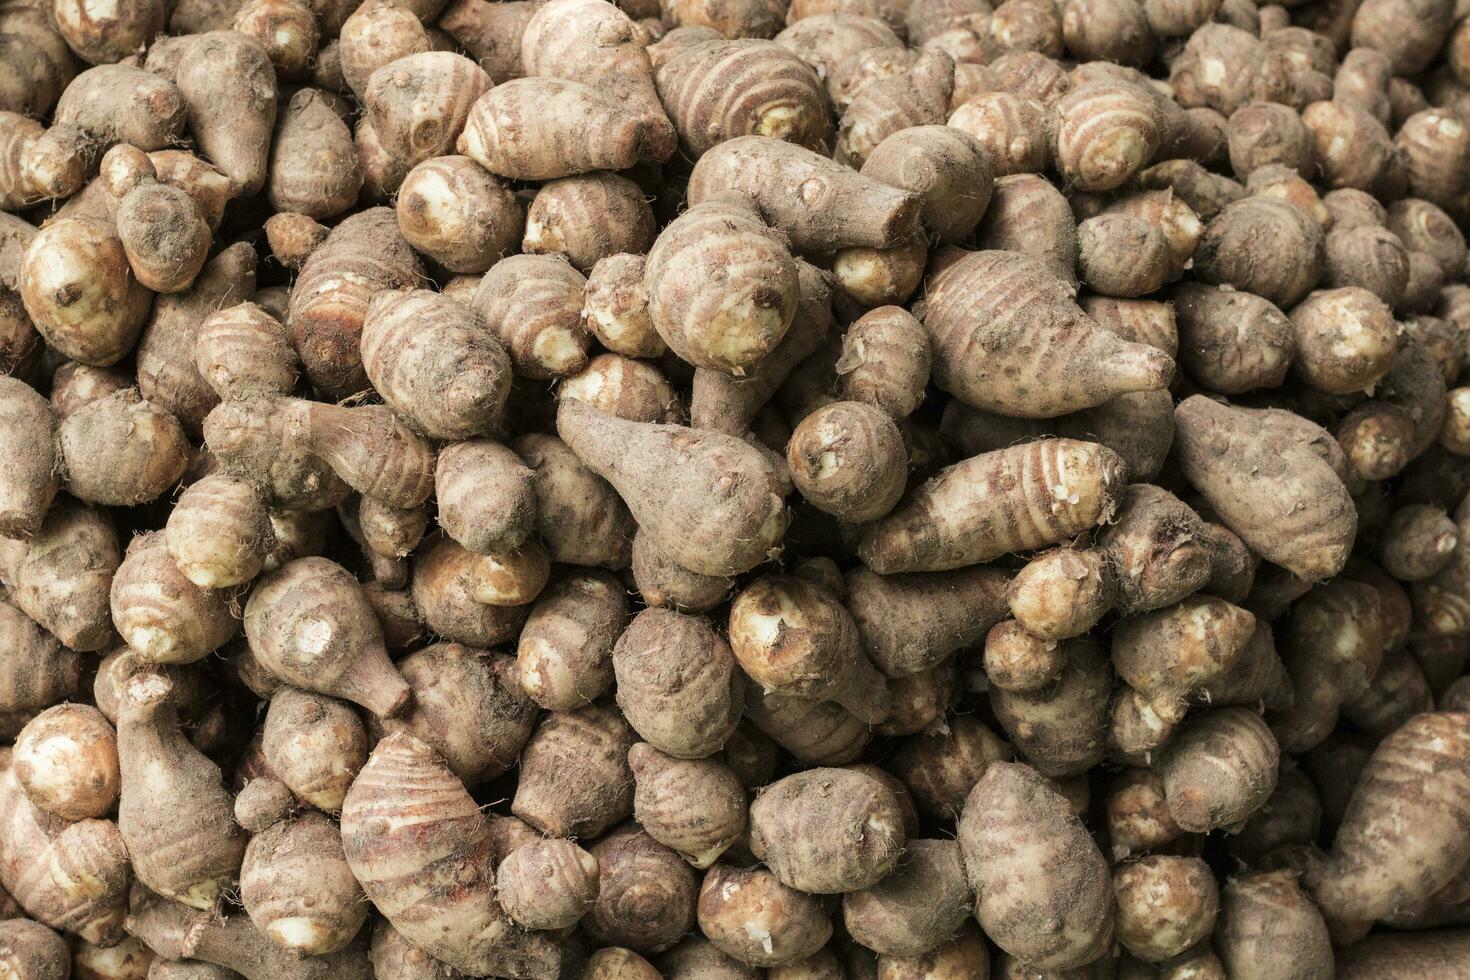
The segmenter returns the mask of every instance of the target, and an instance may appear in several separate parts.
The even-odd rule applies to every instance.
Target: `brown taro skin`
[[[941,571],[989,561],[1010,552],[1029,550],[1057,543],[1112,518],[1126,477],[1126,464],[1112,451],[1094,443],[1051,438],[977,456],[948,468],[908,494],[889,515],[866,528],[858,552],[870,569],[880,573]]]
[[[100,650],[112,643],[113,629],[108,596],[123,554],[110,516],[102,509],[83,507],[67,498],[53,505],[37,533],[27,540],[0,539],[0,581],[7,587],[9,602],[72,650],[87,652]]]
[[[629,618],[628,597],[624,585],[609,573],[601,570],[577,571],[550,585],[537,599],[518,639],[517,658],[520,685],[528,697],[547,710],[573,710],[586,706],[602,695],[613,683],[612,651]]]
[[[241,873],[241,898],[256,927],[281,946],[306,955],[321,955],[341,950],[358,934],[370,911],[361,888],[346,864],[339,827],[325,814],[309,812],[297,818],[281,821],[255,834],[248,845]]]
[[[481,554],[502,554],[520,547],[535,528],[537,513],[534,474],[511,449],[490,439],[470,439],[447,445],[439,452],[436,463],[435,482],[439,523],[451,538],[467,550]]]
[[[535,253],[563,252],[580,272],[587,275],[601,259],[618,254],[645,254],[656,237],[655,216],[642,190],[634,181],[620,175],[599,172],[563,178],[543,185],[530,205],[525,221],[524,251]]]
[[[624,946],[646,954],[659,953],[671,947],[694,926],[699,885],[696,875],[680,855],[655,840],[631,822],[614,830],[589,848],[598,865],[597,895],[581,925],[596,944]]]
[[[1024,764],[998,763],[991,766],[969,794],[957,828],[968,878],[976,894],[975,914],[983,929],[1001,948],[1042,968],[1070,969],[1088,964],[1106,953],[1114,937],[1114,913],[1111,876],[1103,856],[1066,801],[1039,772]]]
[[[662,551],[689,570],[709,575],[731,575],[746,571],[762,561],[783,536],[788,518],[771,465],[760,451],[736,437],[677,426],[629,422],[603,415],[579,402],[569,401],[558,411],[558,432],[583,463],[611,483],[630,508],[641,530],[653,536]],[[710,487],[730,486],[729,492],[711,500]]]
[[[1077,638],[1061,643],[1062,666],[1056,677],[1033,691],[1008,691],[994,686],[989,697],[997,719],[1015,744],[1020,754],[1044,775],[1055,778],[1083,774],[1105,756],[1110,678],[1098,644],[1086,638]]]
[[[1170,811],[1182,830],[1200,833],[1238,826],[1263,805],[1275,789],[1281,752],[1271,731],[1252,709],[1226,706],[1197,717],[1182,727],[1162,752],[1156,766],[1164,780]]]
[[[1328,980],[1334,976],[1333,950],[1322,914],[1297,884],[1297,875],[1289,870],[1236,876],[1225,883],[1221,897],[1221,908],[1213,943],[1232,980],[1266,980],[1285,976],[1305,980]]]
[[[231,640],[241,627],[225,591],[201,588],[185,577],[166,548],[165,534],[154,532],[134,538],[112,582],[111,602],[114,624],[124,639],[141,656],[153,663],[189,663],[198,661]]]
[[[1179,336],[1179,360],[1190,376],[1212,390],[1226,395],[1281,385],[1295,353],[1295,334],[1287,316],[1270,302],[1250,293],[1186,282],[1173,289],[1172,297]]]
[[[336,226],[323,244],[308,258],[291,292],[288,320],[291,341],[311,382],[333,396],[344,397],[370,387],[361,359],[360,337],[371,297],[381,289],[407,289],[422,281],[423,266],[399,230],[393,209],[374,208],[352,215]]]
[[[690,400],[690,422],[693,427],[709,429],[741,436],[792,374],[822,348],[834,324],[831,302],[833,291],[829,274],[798,258],[796,265],[800,295],[790,327],[772,351],[739,378],[716,369],[700,368],[695,371]],[[664,349],[663,341],[654,333],[660,350]]]
[[[985,675],[992,688],[992,698],[1002,691],[1023,693],[1037,691],[1058,677],[1066,663],[1062,645],[1055,640],[1046,640],[1030,632],[1016,620],[1006,620],[996,625],[986,636],[983,654],[983,664]]]
[[[107,816],[116,801],[120,782],[115,731],[98,709],[89,705],[66,703],[51,707],[26,724],[16,739],[13,762],[17,776],[31,801],[48,812],[72,821]]]
[[[1155,700],[1155,709],[1164,714],[1195,690],[1208,690],[1212,681],[1228,672],[1241,656],[1254,631],[1256,619],[1250,612],[1211,596],[1191,596],[1176,605],[1123,621],[1113,634],[1112,659],[1120,677],[1139,692]]]
[[[648,117],[631,114],[602,91],[579,81],[542,77],[515,79],[491,89],[478,99],[456,144],[458,152],[471,158],[495,176],[517,180],[548,180],[600,170],[622,171],[654,155],[660,124]],[[549,104],[557,107],[555,114],[544,111]]]
[[[362,363],[371,381],[387,402],[414,427],[435,439],[458,440],[486,434],[498,419],[510,392],[511,360],[497,340],[486,335],[473,311],[449,299],[423,289],[405,293],[382,293],[370,303],[361,336]]]
[[[1099,549],[1077,549],[1064,546],[1041,553],[1018,572],[1006,589],[1006,602],[1020,629],[1032,638],[1025,646],[1064,639],[1085,633],[1112,607],[1115,597],[1116,583],[1108,554]],[[1007,689],[1025,689],[1028,685],[1017,676],[1020,686],[1002,683]]]
[[[1120,394],[1166,387],[1173,373],[1173,360],[1155,347],[1128,342],[1097,326],[1072,300],[1073,288],[1039,259],[1009,251],[948,252],[937,254],[938,271],[930,275],[923,323],[933,342],[935,385],[974,407],[1013,416],[1047,418],[1094,406]]]
[[[787,461],[795,486],[811,504],[849,523],[862,523],[882,517],[897,503],[907,485],[908,460],[900,431],[892,419],[881,410],[859,402],[835,402],[812,413],[795,428],[785,450]]]
[[[35,980],[66,980],[70,972],[72,955],[64,938],[39,923],[19,917],[0,922],[0,968],[13,976],[31,978]]]
[[[977,230],[976,243],[984,249],[1017,252],[1038,259],[1051,274],[1071,284],[1076,283],[1080,246],[1075,216],[1067,199],[1055,185],[1037,173],[1009,174],[997,180],[990,203]]]
[[[1015,750],[985,725],[970,716],[952,716],[947,719],[948,731],[932,731],[910,738],[894,755],[891,768],[909,790],[922,813],[943,820],[952,820],[961,812],[967,795],[992,764],[1014,759]]]
[[[697,869],[707,868],[746,831],[748,812],[745,790],[734,770],[717,758],[685,760],[672,757],[644,742],[630,748],[628,758],[636,783],[634,810],[636,820],[654,839],[675,850]]]
[[[846,894],[843,898],[843,918],[848,932],[857,942],[885,956],[920,956],[951,938],[970,916],[973,900],[965,873],[960,848],[956,840],[908,840],[903,857],[889,876],[866,890]]]
[[[801,698],[774,694],[766,695],[755,688],[747,693],[747,715],[755,728],[799,760],[812,764],[839,765],[856,761],[873,737],[872,728],[835,702],[816,702]]]
[[[233,799],[223,784],[221,770],[188,742],[179,722],[173,682],[160,673],[138,673],[124,684],[118,708],[118,750],[123,781],[117,821],[139,880],[161,894],[196,909],[214,911],[238,873],[246,844],[245,835],[233,818]]]
[[[500,862],[496,877],[497,897],[509,915],[525,928],[540,930],[562,929],[575,924],[597,897],[598,861],[570,840],[551,838],[517,847]]]
[[[832,131],[826,95],[814,68],[780,43],[757,39],[732,40],[712,35],[683,43],[660,59],[655,76],[659,94],[678,133],[681,148],[693,159],[727,139],[754,134],[770,136],[816,150],[830,142]]]
[[[367,758],[369,743],[367,731],[359,716],[344,702],[284,685],[272,697],[264,719],[262,749],[271,770],[303,801],[329,814],[340,811],[348,788]]]
[[[1327,858],[1319,867],[1309,868],[1306,884],[1328,918],[1346,921],[1368,921],[1422,900],[1452,879],[1470,845],[1465,829],[1470,818],[1470,764],[1470,714],[1436,711],[1415,716],[1380,744],[1361,774]]]
[[[0,856],[0,883],[28,915],[55,929],[71,932],[94,944],[115,944],[124,936],[123,923],[128,911],[128,885],[133,876],[126,846],[116,824],[112,820],[89,819],[71,823],[39,809],[26,797],[6,752],[0,762]]]
[[[885,306],[870,311],[853,323],[844,336],[842,356],[836,365],[839,396],[847,400],[862,402],[880,409],[896,420],[910,416],[923,401],[932,366],[932,352],[929,337],[918,320],[901,307]]]
[[[1175,450],[1186,478],[1214,507],[1223,523],[1261,556],[1308,580],[1330,577],[1342,569],[1358,527],[1356,508],[1340,477],[1311,446],[1274,427],[1267,427],[1262,411],[1230,407],[1195,394],[1176,408],[1178,432]]]
[[[543,934],[522,934],[494,898],[493,850],[486,819],[463,785],[429,746],[406,732],[397,732],[381,740],[347,796],[342,813],[342,838],[347,861],[370,901],[405,939],[456,969],[474,976],[489,973],[522,978],[556,973],[561,954]]]
[[[694,366],[741,376],[774,350],[791,327],[801,293],[797,269],[782,235],[741,201],[732,197],[693,205],[665,228],[649,253],[645,269],[650,321],[657,332],[675,353]]]
[[[813,894],[831,894],[864,889],[883,879],[897,863],[904,844],[903,814],[891,788],[863,773],[848,769],[817,768],[788,776],[765,788],[751,806],[751,849],[785,885]]]
[[[869,157],[888,136],[917,126],[942,125],[947,118],[955,81],[954,60],[942,50],[923,50],[908,71],[873,81],[859,90],[843,113],[837,134],[834,158],[860,170]]]
[[[251,37],[229,30],[214,31],[191,38],[183,50],[175,78],[188,110],[189,128],[201,153],[252,195],[261,189],[267,178],[273,126],[277,115],[277,83],[267,50]]]
[[[323,694],[340,697],[363,705],[380,717],[392,717],[408,703],[410,688],[388,660],[381,628],[356,579],[346,569],[324,558],[310,557],[291,562],[261,580],[245,606],[245,632],[251,646],[263,663],[283,680]],[[312,642],[312,636],[326,630],[325,641]]]
[[[520,776],[510,811],[546,835],[592,839],[632,813],[634,783],[626,755],[638,737],[614,707],[595,705],[577,711],[549,713],[521,754]]]
[[[587,280],[561,255],[514,255],[497,263],[483,278],[473,294],[471,305],[506,352],[518,373],[536,380],[579,372],[587,363],[588,336],[579,322]]]
[[[635,616],[612,650],[618,703],[630,725],[655,748],[679,758],[701,758],[719,750],[740,720],[745,704],[744,681],[729,643],[717,633],[707,619],[662,609],[647,609]]]
[[[356,202],[362,183],[362,177],[351,132],[322,94],[312,89],[301,89],[293,96],[277,120],[276,147],[271,159],[267,191],[276,212],[302,214],[314,219],[325,220],[340,214]]]
[[[647,158],[654,163],[667,160],[675,151],[676,135],[660,101],[650,57],[631,17],[619,9],[598,0],[553,0],[536,12],[524,29],[520,42],[523,62],[527,76],[553,76],[575,79],[619,104],[625,113],[645,125],[644,141]]]
[[[799,253],[827,251],[848,246],[891,248],[910,238],[917,229],[921,211],[918,196],[883,184],[810,150],[764,136],[746,136],[726,141],[700,158],[691,176],[688,193],[691,206],[727,193],[737,193],[752,202],[763,218],[789,236],[792,250]]]
[[[0,379],[0,435],[7,464],[0,476],[0,533],[8,537],[25,537],[38,531],[58,489],[56,450],[54,444],[57,421],[50,405],[36,390],[17,378],[3,375]]]
[[[1252,197],[1228,205],[1208,225],[1195,255],[1196,271],[1204,282],[1225,285],[1253,293],[1283,307],[1294,305],[1316,285],[1324,262],[1324,238],[1321,226],[1307,213],[1283,201],[1261,197]]]
[[[372,974],[365,943],[353,943],[338,952],[317,957],[301,957],[279,945],[254,926],[247,916],[238,914],[223,918],[184,906],[139,888],[134,890],[127,927],[150,948],[171,959],[156,961],[153,975],[168,980],[219,980],[243,974],[250,977],[271,977],[280,980],[371,980]],[[189,966],[188,972],[160,971],[159,966]],[[215,965],[213,969],[197,970],[197,961]],[[185,963],[170,962],[175,958]]]
[[[470,788],[510,770],[533,731],[538,709],[521,688],[514,660],[504,654],[472,648],[453,643],[439,643],[414,653],[395,664],[413,692],[410,705],[399,717],[382,722],[384,732],[408,731],[435,749],[450,768]]]
[[[375,70],[369,77],[363,100],[367,118],[382,147],[404,171],[426,160],[450,153],[477,99],[491,87],[490,76],[473,61],[451,51],[427,51],[406,55]]]
[[[820,950],[832,935],[831,917],[821,898],[790,888],[764,867],[745,868],[721,863],[709,869],[700,888],[697,909],[699,929],[719,951],[743,964],[758,967],[774,967],[799,960]]]

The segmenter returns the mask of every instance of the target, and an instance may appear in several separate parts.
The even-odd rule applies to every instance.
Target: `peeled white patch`
[[[267,931],[275,941],[289,949],[305,951],[313,951],[320,946],[324,938],[324,931],[318,921],[305,917],[297,916],[279,919],[273,922],[267,927]]]
[[[537,362],[554,373],[562,373],[584,356],[584,350],[570,331],[559,329],[542,330],[533,343],[533,354]]]
[[[126,638],[130,646],[154,660],[165,662],[174,649],[175,638],[171,630],[148,626],[128,629]]]
[[[312,655],[318,655],[327,649],[333,641],[334,631],[331,622],[321,619],[309,619],[301,622],[297,627],[295,639],[302,652]]]
[[[800,117],[795,108],[791,106],[781,105],[767,110],[761,115],[755,131],[759,135],[778,139],[782,139],[796,130]]]
[[[772,954],[773,950],[772,936],[770,930],[756,923],[747,923],[744,928],[747,935],[760,943],[762,948],[767,955]]]
[[[114,20],[119,18],[119,5],[118,0],[82,0],[81,9],[92,20]]]

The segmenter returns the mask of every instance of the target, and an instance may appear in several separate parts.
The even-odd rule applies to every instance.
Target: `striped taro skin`
[[[996,177],[1019,173],[1038,173],[1045,169],[1049,158],[1049,131],[1051,116],[1046,106],[1037,100],[1008,92],[984,92],[958,108],[950,115],[948,124],[964,130],[979,141],[994,162]]]
[[[859,169],[886,137],[901,130],[920,125],[939,125],[947,119],[954,82],[954,62],[947,53],[926,49],[907,72],[876,80],[862,88],[854,97],[842,117],[837,140],[836,159]]]
[[[518,255],[501,260],[485,274],[470,303],[509,354],[517,372],[531,378],[542,380],[579,371],[587,364],[588,337],[580,321],[587,280],[562,255]]]
[[[458,440],[485,434],[504,407],[511,385],[511,361],[498,342],[487,334],[473,310],[460,303],[425,289],[404,293],[383,293],[370,304],[362,335],[362,358],[370,380],[386,402],[420,431],[436,439]]]
[[[1077,223],[1067,198],[1047,179],[1037,174],[1017,173],[997,179],[989,204],[977,230],[976,242],[983,249],[1021,253],[1043,262],[1048,272],[1070,284],[1076,283],[1080,247]]]
[[[1157,348],[1128,342],[1098,327],[1072,300],[1072,288],[1039,259],[1007,251],[953,252],[937,254],[923,321],[933,343],[935,384],[971,406],[1011,416],[1045,419],[1095,406],[1124,393],[1165,388],[1173,372],[1173,360]]]
[[[675,151],[676,136],[654,86],[653,67],[635,24],[625,12],[602,0],[551,0],[532,17],[521,37],[522,58],[526,75],[570,78],[592,87],[620,107],[620,114],[637,118],[645,128],[644,144],[647,160],[666,161]]]
[[[635,816],[640,825],[659,842],[677,851],[697,869],[707,868],[744,832],[747,821],[746,793],[734,771],[717,758],[682,760],[668,755],[644,742],[630,748],[628,759],[636,780]]]
[[[523,247],[527,253],[564,253],[580,272],[587,275],[602,259],[621,254],[645,255],[656,238],[656,224],[652,209],[640,187],[630,179],[617,174],[598,172],[571,176],[547,183],[537,192],[526,219]]]
[[[590,847],[599,867],[598,894],[581,926],[598,945],[627,947],[645,953],[658,953],[674,945],[694,926],[699,883],[688,863],[676,852],[658,842],[632,822],[619,827]]]
[[[720,38],[680,46],[676,54],[658,67],[655,77],[660,97],[666,104],[679,135],[680,147],[694,158],[727,139],[750,135],[768,136],[820,151],[831,140],[831,126],[825,94],[816,74],[808,64],[781,44],[761,39],[728,40]]]
[[[676,354],[696,366],[738,375],[751,368],[775,348],[792,324],[800,294],[797,267],[781,236],[745,206],[725,201],[709,201],[690,208],[660,235],[648,257],[646,268],[650,315],[654,328]]]
[[[1424,899],[1452,880],[1470,852],[1470,713],[1438,712],[1416,715],[1380,744],[1362,773],[1326,862],[1319,868],[1308,868],[1308,886],[1329,918],[1353,921],[1376,919]]]
[[[398,228],[395,212],[389,208],[373,208],[344,219],[306,262],[292,290],[288,317],[291,345],[299,353],[306,372],[313,384],[337,398],[367,389],[370,385],[361,363],[360,336],[370,299],[381,290],[411,288],[423,280],[423,266]]]
[[[341,826],[346,860],[372,903],[405,939],[456,969],[474,975],[528,976],[519,971],[532,964],[554,965],[558,957],[555,946],[541,935],[520,933],[494,897],[493,849],[485,818],[466,789],[429,745],[402,731],[380,741],[348,793],[343,806]]]
[[[167,547],[165,533],[154,532],[135,538],[113,580],[110,601],[116,628],[129,645],[152,663],[193,663],[233,639],[241,623],[230,611],[230,599],[226,592],[199,587],[181,572]]]
[[[1147,93],[1128,83],[1099,82],[1075,89],[1056,104],[1058,118],[1055,142],[1058,168],[1069,184],[1084,191],[1105,191],[1120,187],[1149,162],[1163,141],[1165,134],[1157,103]]]
[[[281,410],[286,428],[305,433],[312,452],[330,465],[342,479],[360,493],[393,507],[412,508],[422,505],[432,494],[436,456],[431,444],[408,427],[389,407],[378,405],[345,407],[299,399],[282,399]]]
[[[368,81],[365,104],[374,129],[385,151],[408,167],[451,152],[478,98],[492,87],[488,74],[470,59],[449,52],[430,51],[407,55],[373,72]]]
[[[0,775],[0,883],[28,915],[53,928],[74,932],[92,944],[115,943],[123,936],[123,922],[128,910],[128,887],[132,877],[127,849],[114,821],[91,819],[71,823],[41,810],[29,801],[17,778],[7,749],[0,761],[5,770]]]
[[[626,170],[648,155],[651,127],[647,118],[628,113],[624,107],[589,85],[561,78],[518,78],[489,90],[474,105],[457,143],[459,153],[470,157],[496,176],[521,180],[546,180],[599,170]],[[554,113],[545,111],[548,104],[557,107]]]
[[[118,753],[122,783],[117,822],[137,879],[159,894],[198,910],[214,911],[236,879],[246,847],[246,834],[233,818],[233,797],[223,784],[221,769],[190,744],[178,720],[176,689],[172,681],[161,673],[139,672],[125,681],[118,704]]]
[[[953,569],[992,560],[1011,552],[1025,551],[1059,543],[1110,518],[1128,478],[1126,465],[1114,452],[1097,444],[1067,439],[1047,439],[984,454],[943,470],[936,477],[909,494],[890,515],[867,528],[858,549],[867,566],[880,574]]]
[[[545,840],[523,845],[507,855],[498,868],[496,881],[498,898],[512,918],[526,929],[547,930],[567,928],[575,924],[596,898],[598,889],[598,861],[569,839],[550,838]]]
[[[1185,724],[1163,750],[1156,765],[1164,781],[1170,811],[1181,828],[1192,833],[1239,826],[1266,802],[1275,788],[1281,753],[1277,741],[1259,714],[1250,708],[1226,707],[1213,710]]]
[[[211,314],[200,327],[194,348],[194,365],[200,375],[220,397],[239,397],[258,394],[288,394],[295,385],[298,359],[288,340],[285,327],[258,305],[246,301]]]
[[[819,78],[825,80],[826,90],[833,100],[841,106],[837,82],[841,76],[840,68],[858,55],[882,50],[906,52],[903,42],[893,31],[879,20],[862,16],[852,16],[844,11],[803,16],[775,36],[775,42],[789,50],[814,70]]]

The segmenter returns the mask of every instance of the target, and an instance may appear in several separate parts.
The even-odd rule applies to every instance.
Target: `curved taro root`
[[[464,787],[429,746],[406,732],[397,732],[380,741],[344,800],[341,838],[348,863],[370,901],[406,940],[455,968],[472,975],[492,973],[526,978],[557,969],[562,954],[546,935],[520,932],[495,899],[491,843],[485,818]]]

